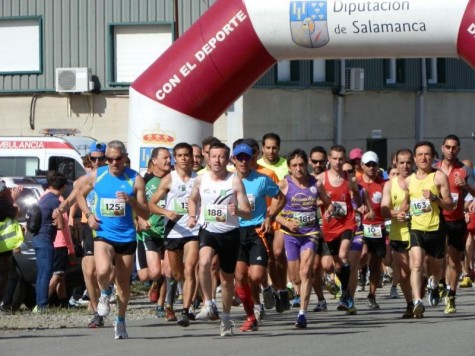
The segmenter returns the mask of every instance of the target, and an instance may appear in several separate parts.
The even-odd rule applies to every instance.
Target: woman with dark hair
[[[35,250],[37,270],[36,285],[36,306],[33,311],[35,313],[41,313],[45,312],[48,306],[48,290],[53,271],[54,253],[54,248],[53,244],[57,231],[63,229],[63,220],[62,216],[56,219],[52,217],[53,212],[60,204],[59,196],[63,193],[67,182],[66,176],[55,171],[49,171],[47,175],[48,191],[40,199],[38,206],[41,211],[41,225],[40,229],[33,237],[32,244]]]

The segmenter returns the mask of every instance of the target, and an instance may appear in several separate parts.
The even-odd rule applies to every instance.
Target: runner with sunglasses
[[[124,339],[128,337],[125,325],[125,316],[130,295],[130,277],[133,265],[136,246],[136,230],[134,222],[134,214],[145,219],[149,218],[149,212],[145,194],[145,185],[142,177],[135,171],[125,166],[127,152],[124,144],[118,140],[107,143],[106,158],[108,166],[101,167],[86,177],[83,185],[77,197],[78,205],[85,214],[89,225],[93,229],[94,241],[94,255],[98,282],[101,292],[97,309],[99,315],[105,317],[110,313],[110,305],[111,289],[109,283],[110,275],[114,264],[115,266],[115,282],[117,290],[118,304],[118,310],[114,330],[116,339]],[[93,189],[95,193],[95,206],[91,209],[87,204],[86,197]]]
[[[84,253],[82,260],[82,269],[88,295],[90,306],[94,314],[88,325],[89,328],[98,328],[104,325],[103,317],[97,313],[97,307],[99,295],[99,289],[97,281],[94,257],[94,244],[92,231],[87,222],[87,218],[83,212],[81,219],[81,227],[82,245]],[[68,198],[61,203],[57,211],[52,214],[55,218],[64,212],[70,207],[69,216],[74,216],[77,208],[76,197],[89,174],[90,174],[106,164],[106,159],[105,155],[106,149],[106,143],[94,142],[90,144],[88,159],[92,167],[92,171],[74,181],[74,187]],[[95,203],[95,196],[93,190],[86,197],[87,204],[92,210]]]

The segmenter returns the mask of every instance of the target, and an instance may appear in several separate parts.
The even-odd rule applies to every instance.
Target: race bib
[[[382,229],[381,225],[370,225],[364,224],[363,227],[363,233],[364,237],[371,238],[380,238],[383,236],[382,233]]]
[[[254,211],[255,209],[255,196],[251,194],[248,194],[247,197],[250,205],[251,211]]]
[[[431,206],[429,199],[423,198],[418,198],[420,199],[415,199],[411,200],[410,206],[411,214],[415,216],[430,212],[432,211]]]
[[[294,212],[292,216],[292,219],[298,222],[300,227],[314,226],[315,224],[316,216],[315,212]]]
[[[102,216],[107,217],[121,217],[125,216],[125,204],[122,200],[105,198],[101,198],[100,203],[100,211]]]
[[[347,214],[347,206],[346,202],[332,201],[333,207],[334,205],[333,216],[338,217],[345,217]]]
[[[227,221],[227,205],[213,204],[208,204],[205,208],[204,218],[205,222],[218,223],[226,223]]]
[[[176,198],[174,201],[174,210],[177,214],[182,215],[187,214],[188,212],[188,198],[186,197],[179,197],[181,198]]]

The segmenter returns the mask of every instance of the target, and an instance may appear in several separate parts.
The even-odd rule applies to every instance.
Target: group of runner
[[[328,151],[317,145],[309,153],[297,148],[284,158],[279,155],[280,137],[273,132],[262,137],[262,154],[257,140],[245,138],[233,143],[232,149],[213,136],[203,140],[202,147],[179,142],[170,153],[164,146],[152,150],[148,173],[143,177],[125,165],[127,153],[123,142],[98,143],[89,156],[94,169],[76,182],[74,191],[57,210],[61,213],[76,201],[84,214],[87,245],[83,268],[94,315],[88,327],[101,327],[110,310],[111,280],[116,282],[118,308],[115,323],[115,339],[128,338],[124,320],[130,293],[130,277],[134,261],[141,281],[151,281],[150,299],[157,303],[156,314],[185,328],[194,320],[220,320],[220,336],[229,336],[235,332],[230,315],[232,306],[242,302],[247,318],[239,329],[244,332],[257,330],[268,308],[280,313],[293,307],[299,307],[295,328],[306,328],[311,289],[315,290],[319,302],[313,311],[327,311],[323,290],[324,280],[339,281],[341,296],[337,309],[352,315],[357,313],[354,298],[358,282],[358,272],[368,264],[370,270],[367,306],[372,309],[379,309],[376,296],[384,261],[391,255],[395,286],[399,282],[407,304],[402,318],[421,318],[425,310],[423,295],[427,276],[428,302],[432,307],[438,304],[443,293],[447,292],[445,313],[454,313],[456,290],[469,235],[473,232],[475,186],[472,169],[458,160],[460,141],[455,135],[446,136],[442,145],[443,159],[434,165],[436,150],[431,142],[418,142],[413,150],[401,149],[394,155],[392,176],[387,180],[382,179],[377,153],[354,149],[348,154],[343,146],[335,145]],[[177,317],[174,308],[177,282],[183,282],[183,306]],[[218,279],[221,287],[222,312],[218,312],[215,293]],[[465,278],[469,277],[472,262],[465,259]],[[194,307],[199,296],[204,303],[195,316]],[[286,282],[291,282],[295,294],[290,301]],[[175,162],[172,170],[171,153]]]

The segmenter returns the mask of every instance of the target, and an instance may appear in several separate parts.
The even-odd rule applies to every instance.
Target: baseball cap
[[[356,159],[361,159],[363,155],[363,151],[359,148],[355,148],[350,151],[349,157],[351,160]]]
[[[364,153],[361,159],[363,164],[366,164],[370,162],[374,162],[377,164],[379,164],[379,159],[376,153],[372,151],[367,151],[369,152]]]
[[[106,145],[105,143],[97,142],[92,142],[90,145],[90,153],[97,152],[99,152],[105,154],[106,150]]]
[[[0,193],[6,190],[7,188],[5,182],[2,180],[0,180]]]
[[[252,148],[248,145],[243,143],[241,143],[234,148],[233,152],[233,156],[235,156],[235,157],[240,154],[243,153],[251,157],[252,157],[253,153],[253,152]]]

